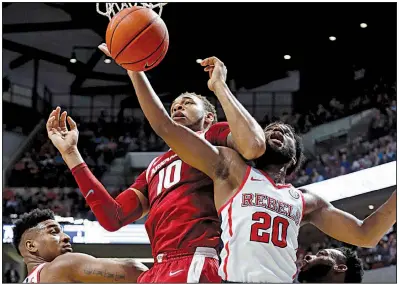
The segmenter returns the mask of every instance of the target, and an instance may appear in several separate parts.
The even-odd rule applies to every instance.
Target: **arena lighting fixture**
[[[284,55],[284,59],[287,60],[291,59],[291,56],[289,55]]]
[[[111,63],[111,59],[108,57],[107,56],[104,60],[105,65],[106,64],[110,64]]]
[[[77,62],[76,55],[75,51],[72,51],[71,58],[70,57],[70,62],[73,64]]]
[[[362,28],[366,28],[367,26],[367,24],[365,23],[361,23],[360,26]]]
[[[336,39],[336,37],[335,36],[331,36],[329,37],[330,41],[335,41]]]
[[[373,211],[374,207],[373,205],[369,205],[368,207],[371,211],[372,209]]]

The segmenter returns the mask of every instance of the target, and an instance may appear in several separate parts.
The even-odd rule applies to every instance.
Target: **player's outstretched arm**
[[[263,155],[266,149],[265,137],[263,129],[231,92],[226,83],[227,69],[222,61],[215,57],[203,59],[200,64],[205,67],[204,71],[209,72],[208,88],[215,93],[226,115],[226,117],[230,127],[231,135],[228,139],[228,145],[238,151],[245,159],[250,160],[255,159]]]
[[[81,282],[91,282],[100,283],[104,282],[108,283],[113,282],[124,282],[136,283],[139,275],[149,269],[141,263],[131,259],[119,259],[97,258],[86,254],[76,253],[69,253],[60,256],[50,263],[48,268],[47,268],[50,273],[43,273],[43,275],[50,275],[51,278],[53,274],[54,279],[43,279],[47,282],[56,282],[60,279],[76,283]]]
[[[311,212],[306,212],[305,220],[311,223],[328,235],[340,241],[354,245],[364,247],[375,247],[381,239],[396,222],[396,190],[387,201],[368,217],[362,221],[350,214],[336,208],[330,203],[322,198],[309,192],[304,189],[304,195],[307,209],[316,208]]]
[[[58,107],[51,112],[46,126],[49,138],[59,151],[67,165],[72,172],[81,192],[101,225],[108,231],[115,231],[128,224],[146,215],[148,211],[148,199],[139,190],[132,188],[124,191],[114,200],[104,187],[92,173],[84,161],[79,152],[77,147],[78,137],[78,131],[77,126],[71,117],[67,117],[67,113],[63,112],[60,116],[61,109]],[[68,130],[66,120],[71,128]]]
[[[204,139],[201,138],[191,130],[186,127],[176,124],[171,118],[165,109],[161,101],[152,88],[144,72],[136,72],[128,71],[129,76],[133,84],[141,107],[145,115],[153,129],[172,149],[183,161],[203,172],[212,178],[215,178],[219,168],[223,166],[223,158],[220,150]]]

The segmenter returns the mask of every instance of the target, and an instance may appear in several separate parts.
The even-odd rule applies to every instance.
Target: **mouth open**
[[[284,138],[283,134],[279,131],[274,131],[270,136],[270,141],[275,144],[279,146],[282,146],[284,142]]]
[[[180,111],[176,111],[173,115],[172,118],[175,120],[179,119],[183,119],[186,118],[184,114],[182,114],[184,113]]]

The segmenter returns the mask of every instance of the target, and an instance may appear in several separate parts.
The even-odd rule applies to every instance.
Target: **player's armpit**
[[[306,219],[322,231],[335,239],[354,245],[364,247],[373,247],[377,245],[380,240],[396,221],[396,190],[389,200],[363,221],[348,213],[336,208],[330,203],[317,195],[307,192],[304,194],[307,207],[312,211],[307,214]]]
[[[56,274],[60,278],[74,282],[96,282],[100,283],[104,282],[108,283],[113,282],[136,282],[140,274],[148,270],[146,266],[134,260],[119,260],[103,258],[96,258],[86,254],[76,253],[69,253],[58,257],[49,265],[48,269],[52,274]]]

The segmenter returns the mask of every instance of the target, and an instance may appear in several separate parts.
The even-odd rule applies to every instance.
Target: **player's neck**
[[[265,171],[273,180],[276,184],[283,184],[285,183],[286,171],[285,167],[280,165],[269,165],[262,171]]]
[[[45,261],[41,259],[36,259],[30,258],[28,259],[24,258],[25,263],[26,261],[27,270],[28,274],[29,274],[37,268],[37,266],[41,265],[41,264],[45,263]]]

